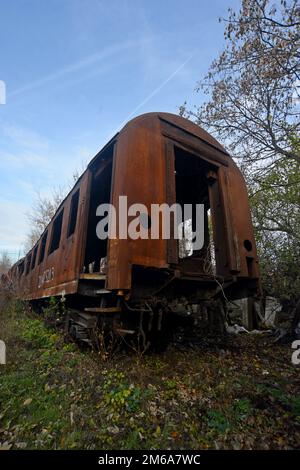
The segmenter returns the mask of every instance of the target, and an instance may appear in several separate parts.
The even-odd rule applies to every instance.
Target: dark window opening
[[[49,253],[50,254],[59,248],[59,247],[61,236],[62,227],[63,217],[64,210],[62,210],[58,216],[56,218],[53,223],[52,233],[51,242],[50,246]]]
[[[26,271],[25,273],[27,276],[30,270],[31,260],[32,255],[31,254],[31,253],[27,256],[26,263]]]
[[[253,263],[254,259],[251,257],[246,257],[246,261],[247,265],[248,275],[249,277],[253,277]]]
[[[245,241],[244,239],[244,246],[246,250],[250,252],[251,250],[252,252],[252,245],[251,241],[246,239]]]
[[[37,253],[38,249],[38,244],[34,249],[32,259],[31,266],[31,270],[33,270],[35,266],[36,262]]]
[[[67,237],[69,237],[75,232],[77,220],[78,211],[79,197],[79,190],[77,190],[77,192],[72,196],[71,203],[70,211],[68,228]]]
[[[25,261],[24,261],[20,262],[20,263],[18,267],[18,273],[20,277],[24,272],[25,266]]]
[[[90,198],[89,216],[88,220],[87,237],[88,242],[86,245],[84,268],[86,272],[100,272],[101,266],[105,265],[107,254],[107,238],[103,240],[99,239],[96,232],[97,225],[102,219],[95,214],[98,206],[103,203],[110,203],[113,162],[113,154],[114,144],[111,144],[95,161],[91,169],[93,174],[92,179]]]
[[[46,245],[47,239],[48,231],[46,231],[43,236],[41,242],[41,244],[39,258],[38,264],[40,264],[44,259]]]

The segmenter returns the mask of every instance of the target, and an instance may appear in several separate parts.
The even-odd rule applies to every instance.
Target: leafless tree
[[[1,253],[0,258],[0,277],[2,274],[6,274],[12,265],[12,262],[9,256],[6,251],[5,251]]]
[[[38,192],[37,192],[35,201],[31,210],[28,214],[28,218],[30,223],[30,230],[27,236],[25,244],[25,250],[27,251],[31,249],[40,237],[42,233],[51,220],[65,196],[65,191],[60,187],[54,190],[51,197],[44,197]]]
[[[78,180],[86,166],[83,162],[81,166],[82,171],[78,170],[73,172],[70,184],[65,187],[60,186],[52,191],[51,196],[46,197],[37,192],[33,205],[33,206],[28,214],[28,218],[30,225],[30,229],[27,235],[25,243],[25,252],[29,251],[35,244],[55,214],[58,208],[68,192]]]
[[[236,13],[230,9],[224,32],[226,46],[218,58],[213,62],[205,79],[198,84],[197,91],[203,91],[210,99],[192,110],[187,110],[186,104],[180,108],[181,114],[187,115],[199,124],[212,131],[214,135],[227,144],[232,154],[241,160],[241,164],[246,174],[249,174],[249,164],[251,164],[251,172],[263,177],[264,173],[262,169],[267,170],[279,160],[288,158],[300,163],[300,157],[292,142],[299,134],[299,126],[300,28],[300,8],[297,0],[281,1],[278,9],[268,0],[242,0],[240,11]]]

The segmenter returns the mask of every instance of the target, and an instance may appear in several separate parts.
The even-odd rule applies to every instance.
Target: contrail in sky
[[[121,123],[116,129],[113,133],[111,133],[109,138],[113,137],[128,121],[139,109],[143,106],[154,96],[170,81],[177,75],[192,58],[195,54],[194,52],[193,54],[186,59],[175,71],[156,88],[131,112],[130,113]]]
[[[19,95],[25,92],[33,90],[42,86],[48,83],[59,79],[63,77],[68,74],[76,72],[84,68],[92,65],[109,57],[127,49],[134,47],[150,40],[146,39],[137,43],[136,41],[132,41],[122,42],[106,48],[99,52],[91,55],[80,61],[70,65],[53,73],[39,79],[12,91],[9,95],[10,97]]]

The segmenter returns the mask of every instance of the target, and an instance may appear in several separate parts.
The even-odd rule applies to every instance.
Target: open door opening
[[[213,242],[210,203],[207,175],[209,171],[216,171],[215,167],[197,155],[191,153],[179,147],[174,146],[175,164],[175,173],[176,203],[180,205],[183,213],[184,204],[192,204],[192,218],[184,220],[179,226],[180,234],[182,238],[178,240],[178,263],[179,267],[182,272],[204,274],[215,274],[215,268],[214,246]],[[196,204],[204,204],[204,244],[202,248],[198,250],[193,249],[192,236],[196,229]]]

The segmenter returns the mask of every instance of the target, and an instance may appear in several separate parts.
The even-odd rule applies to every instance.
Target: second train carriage
[[[207,315],[207,308],[213,299],[224,298],[228,299],[247,298],[250,303],[259,295],[259,277],[257,256],[246,187],[242,174],[228,153],[213,137],[193,123],[181,117],[166,113],[149,113],[133,119],[95,156],[57,211],[51,222],[30,252],[12,268],[9,274],[21,298],[36,301],[54,296],[67,298],[72,313],[68,323],[72,333],[89,342],[91,329],[100,324],[108,324],[118,334],[123,336],[137,331],[144,336],[151,330],[152,336],[163,330],[164,318],[168,318],[168,329],[172,323],[173,315],[189,316],[196,319]],[[151,204],[203,204],[205,221],[204,246],[199,250],[187,250],[176,237],[152,239],[124,239],[119,236],[113,239],[100,240],[95,232],[98,223],[97,206],[111,202],[118,211],[119,196],[127,196],[128,205],[142,202],[151,213]],[[256,320],[251,307],[249,313],[249,325]],[[151,218],[147,217],[148,229],[151,225]]]

